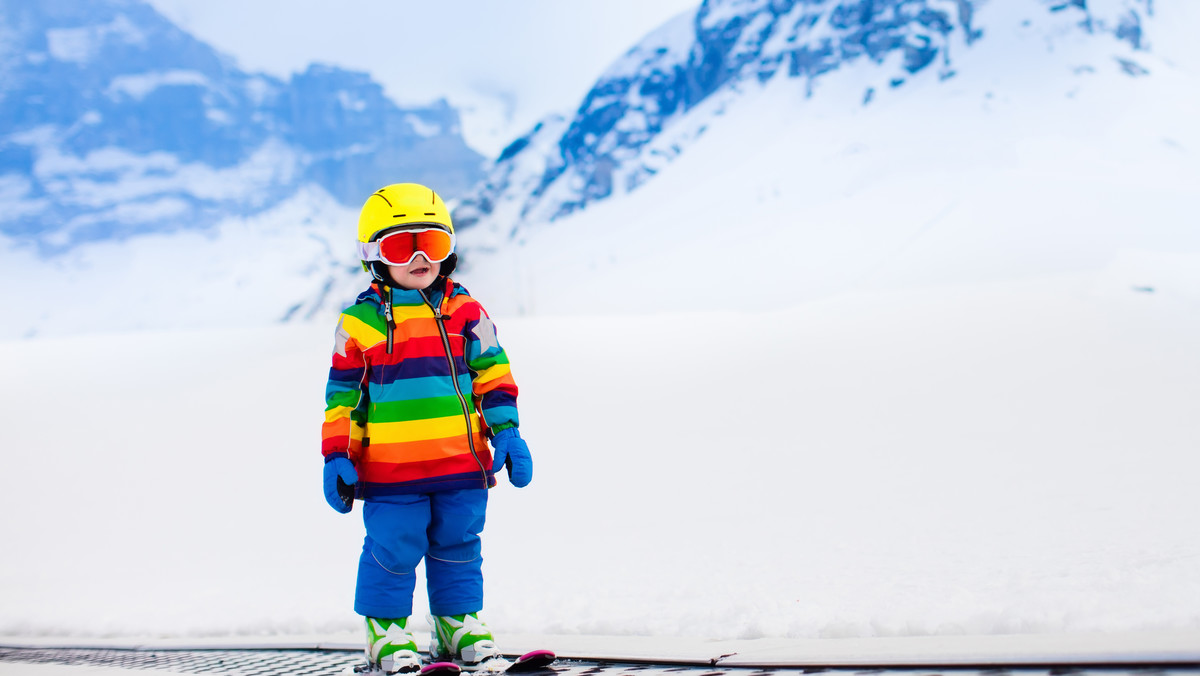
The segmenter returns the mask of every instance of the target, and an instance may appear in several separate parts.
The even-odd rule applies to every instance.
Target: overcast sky
[[[370,72],[400,104],[418,104],[444,98],[463,110],[465,134],[469,143],[491,156],[549,112],[572,113],[590,86],[609,64],[648,32],[683,11],[694,10],[701,0],[298,0],[149,0],[158,10],[186,30],[236,59],[243,69],[286,77],[315,61]]]

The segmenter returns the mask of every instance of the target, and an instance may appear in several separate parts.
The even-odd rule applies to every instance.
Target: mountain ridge
[[[980,10],[990,4],[985,0],[887,0],[876,2],[832,0],[706,0],[693,15],[683,15],[652,33],[614,62],[588,93],[574,115],[556,124],[541,124],[502,153],[478,188],[464,198],[454,217],[465,229],[478,225],[492,233],[475,235],[484,248],[515,235],[523,224],[553,222],[612,195],[632,192],[650,179],[700,135],[712,120],[687,120],[690,111],[714,95],[736,97],[736,87],[765,83],[779,76],[803,79],[806,96],[812,97],[826,75],[865,59],[880,68],[878,82],[863,89],[862,105],[869,105],[880,89],[895,89],[932,69],[942,81],[956,76],[952,51],[968,49],[986,34],[977,21]],[[1152,1],[1111,0],[1098,9],[1081,0],[1039,2],[1044,12],[1069,18],[1059,23],[1128,43],[1132,51],[1144,50],[1143,18],[1154,14]],[[513,175],[516,163],[539,169],[538,175]],[[1133,75],[1142,68],[1130,57],[1123,66]],[[541,158],[519,157],[530,152],[528,145],[540,148]]]
[[[947,43],[930,60],[921,39],[893,40],[878,62],[865,53],[817,76],[786,77],[792,57],[775,59],[786,39],[721,42],[741,68],[684,112],[651,120],[660,100],[684,100],[655,65],[692,59],[695,15],[668,23],[616,59],[579,119],[613,114],[590,140],[573,116],[550,114],[501,153],[482,188],[455,210],[461,258],[457,277],[495,314],[653,312],[667,302],[673,310],[759,310],[814,301],[836,294],[917,284],[969,284],[1063,274],[1156,290],[1156,298],[1192,298],[1187,275],[1163,276],[1163,251],[1187,257],[1200,243],[1181,215],[1200,211],[1194,189],[1200,140],[1190,120],[1200,116],[1187,7],[1121,0],[1068,3],[1015,0],[985,3],[937,3],[956,24],[912,20]],[[366,283],[352,244],[357,209],[311,181],[301,191],[250,215],[230,214],[206,228],[84,243],[49,262],[6,234],[5,284],[31,284],[41,290],[36,298],[9,294],[1,299],[9,338],[69,333],[312,320],[334,317]],[[198,173],[166,155],[139,156],[139,178],[167,183],[184,174],[218,198],[294,165],[271,155],[296,152],[294,145],[264,145],[255,160]],[[741,15],[737,36],[762,36],[778,10],[831,10],[836,3],[740,3],[709,19],[725,26]],[[125,172],[130,158],[101,151],[82,161],[65,153],[47,159],[85,165],[69,171]],[[574,124],[581,162],[566,167],[561,143]],[[127,96],[153,90],[155,82],[129,78],[117,86]],[[611,192],[603,198],[587,183],[588,172],[606,171]],[[155,203],[131,199],[118,205],[162,220]],[[632,80],[611,85],[614,75],[643,69],[653,86]],[[325,95],[341,107],[356,105],[333,89]],[[618,103],[645,90],[641,108]],[[190,75],[168,70],[161,78],[186,83]],[[575,204],[568,215],[549,218],[563,204]],[[883,35],[897,36],[902,26],[889,24]],[[872,43],[866,31],[850,44]],[[340,148],[317,149],[336,159]]]
[[[247,216],[278,203],[307,183],[317,184],[345,205],[356,204],[378,187],[379,176],[412,176],[436,185],[450,198],[466,190],[481,176],[484,158],[463,142],[458,113],[445,100],[401,109],[368,74],[316,63],[284,81],[269,75],[244,72],[229,58],[181,30],[141,0],[107,0],[91,2],[0,0],[0,119],[6,120],[0,138],[0,200],[8,207],[0,217],[0,232],[21,242],[35,242],[43,256],[67,250],[80,243],[183,228],[205,228],[230,215]]]

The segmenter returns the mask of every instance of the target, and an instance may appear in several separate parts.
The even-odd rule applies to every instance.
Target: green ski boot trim
[[[408,618],[388,619],[367,617],[366,622],[367,644],[366,653],[369,664],[378,668],[386,674],[411,673],[419,671],[422,665],[415,639],[406,629]]]
[[[490,630],[478,617],[476,613],[463,615],[445,616],[433,616],[429,618],[433,628],[430,652],[434,659],[452,659],[468,671],[503,671],[507,666],[507,662],[496,647]]]

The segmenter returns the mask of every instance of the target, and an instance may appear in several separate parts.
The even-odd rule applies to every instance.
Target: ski
[[[467,663],[455,662],[456,665],[460,666],[465,676],[498,675],[508,673],[530,673],[543,670],[554,671],[547,668],[556,660],[556,654],[548,650],[536,650],[520,656],[514,662],[498,655],[484,660],[478,663]]]
[[[422,666],[418,669],[396,671],[395,673],[400,676],[455,676],[461,675],[462,669],[458,664],[451,662],[433,662]],[[366,663],[359,663],[348,667],[339,672],[344,676],[386,676],[386,672],[379,666]]]
[[[505,671],[505,673],[523,673],[536,671],[548,668],[553,663],[556,661],[556,655],[553,651],[547,650],[536,650],[524,654],[517,658]]]
[[[465,667],[456,662],[438,661],[423,665],[418,672],[417,670],[397,673],[418,676],[461,676],[464,671],[471,674],[529,673],[548,669],[556,660],[556,653],[548,650],[535,650],[522,655],[505,667],[500,668],[507,660],[498,658]],[[341,673],[346,676],[382,676],[386,673],[377,666],[360,663],[346,668]]]

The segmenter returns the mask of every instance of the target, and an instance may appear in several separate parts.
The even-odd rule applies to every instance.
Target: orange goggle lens
[[[422,229],[418,230],[400,231],[386,235],[377,242],[378,246],[379,259],[390,265],[407,265],[413,261],[418,254],[422,254],[431,262],[440,262],[448,258],[453,251],[455,243],[453,234],[440,229]]]

